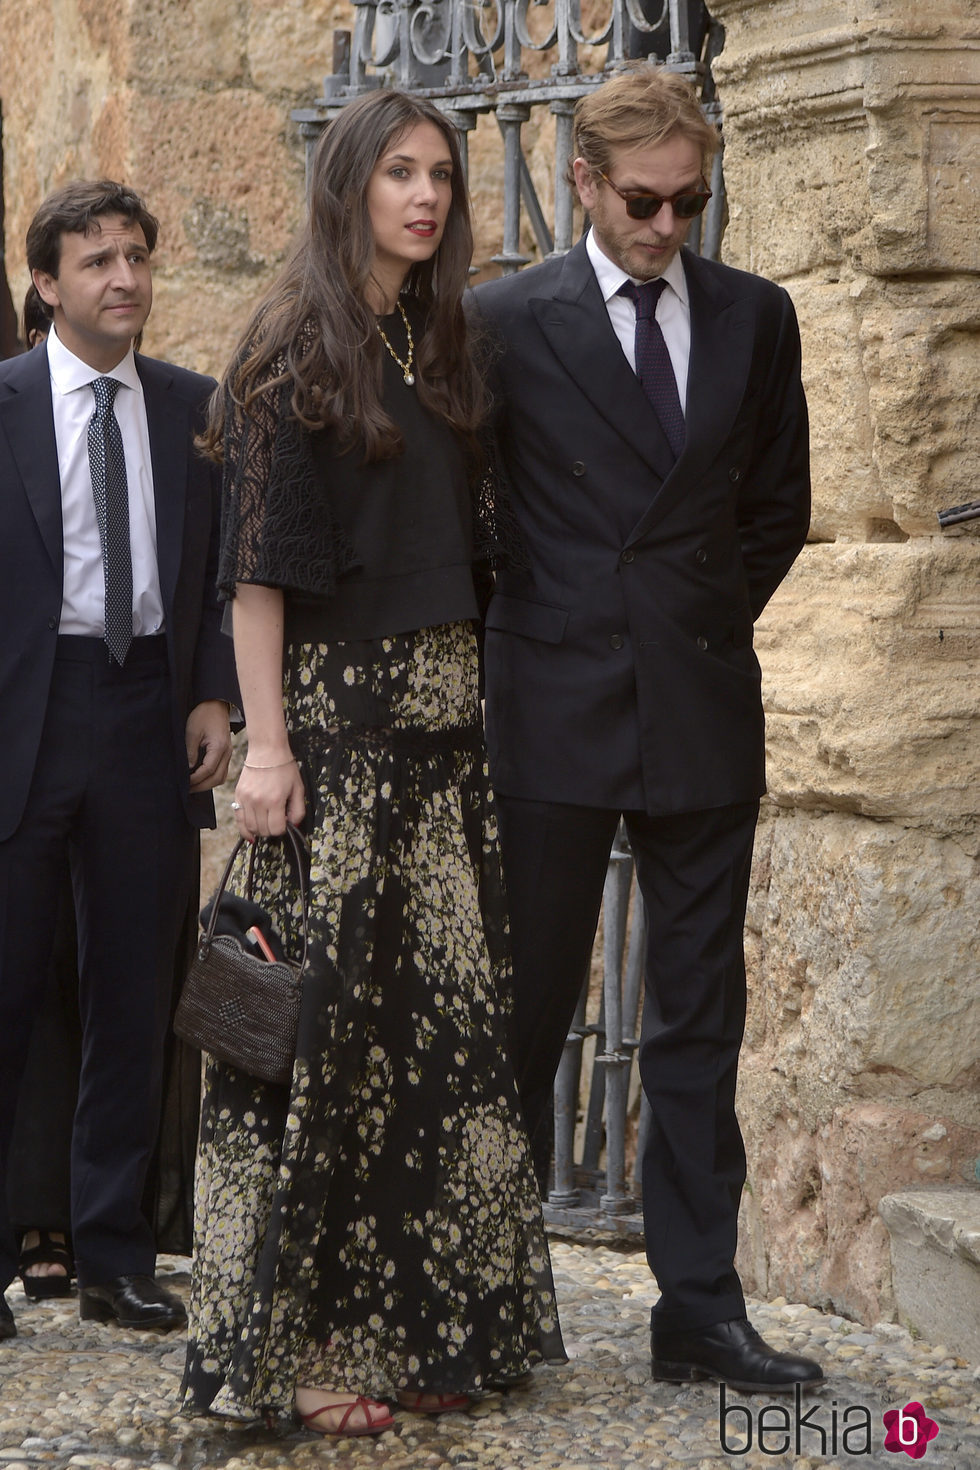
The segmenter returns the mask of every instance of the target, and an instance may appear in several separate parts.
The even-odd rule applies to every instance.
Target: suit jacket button
[[[622,552],[621,557],[621,562],[628,564],[632,563],[635,559],[635,552],[631,549],[627,549]]]
[[[708,647],[708,640],[702,635],[697,638],[697,646],[702,651],[706,651]]]
[[[703,548],[701,548],[696,551],[695,558],[697,563],[703,565],[707,560],[707,551]]]
[[[59,619],[52,616],[47,620],[47,625],[49,629],[54,630],[59,626]]]
[[[583,461],[578,460],[572,463],[571,468],[573,475],[577,476],[581,476],[585,473],[586,467]]]
[[[738,482],[741,477],[741,470],[737,467],[732,467],[729,471],[728,477],[733,484]]]
[[[624,648],[625,640],[621,634],[612,634],[609,639],[609,644],[612,649],[617,650]]]

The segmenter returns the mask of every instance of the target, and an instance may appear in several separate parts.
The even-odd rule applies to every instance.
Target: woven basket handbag
[[[304,969],[308,952],[309,903],[304,838],[291,823],[286,827],[295,855],[302,907],[303,947],[301,960],[272,961],[247,950],[238,938],[215,932],[225,890],[235,862],[246,841],[240,838],[229,858],[211,904],[211,912],[183,988],[174,1019],[175,1034],[196,1047],[254,1077],[271,1083],[288,1084],[292,1075]],[[253,844],[247,878],[247,897],[251,900],[254,859]],[[288,860],[284,841],[282,861]]]

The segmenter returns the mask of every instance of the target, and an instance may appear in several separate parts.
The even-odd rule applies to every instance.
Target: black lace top
[[[358,447],[341,454],[331,430],[310,434],[295,421],[288,409],[289,387],[258,398],[246,411],[230,403],[226,422],[221,554],[218,581],[222,596],[233,597],[237,581],[280,587],[286,594],[286,639],[299,642],[371,638],[478,616],[473,561],[509,566],[523,564],[519,531],[494,475],[488,453],[478,473],[468,472],[467,459],[456,435],[442,419],[425,409],[395,361],[385,352],[383,374],[384,406],[403,434],[405,449],[396,459],[365,463]],[[399,314],[382,320],[384,330],[404,359],[407,347]],[[416,341],[425,325],[418,303],[408,304]]]

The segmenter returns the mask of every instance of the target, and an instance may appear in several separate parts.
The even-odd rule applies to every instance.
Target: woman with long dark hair
[[[214,401],[206,447],[224,462],[225,498],[220,586],[232,601],[234,638],[250,746],[236,793],[238,829],[253,842],[302,824],[310,845],[311,940],[292,1087],[265,1086],[208,1059],[197,1190],[197,1238],[185,1394],[191,1407],[231,1413],[292,1412],[321,1434],[372,1434],[391,1426],[390,1404],[425,1413],[460,1408],[488,1384],[521,1378],[536,1361],[562,1358],[545,1234],[503,1034],[510,974],[496,829],[479,721],[474,563],[514,554],[477,459],[484,400],[460,305],[473,243],[455,131],[432,105],[388,90],[351,103],[326,130],[313,161],[308,222],[282,273],[255,313]],[[255,844],[255,897],[271,912],[288,953],[300,951],[298,888],[275,842]]]

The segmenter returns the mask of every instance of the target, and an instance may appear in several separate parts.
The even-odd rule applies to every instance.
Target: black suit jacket
[[[40,348],[0,364],[0,742],[4,771],[0,787],[0,841],[10,836],[21,820],[33,772],[50,686],[62,601],[63,565],[61,496],[47,352]],[[215,585],[219,531],[219,476],[193,449],[193,436],[201,426],[203,407],[214,385],[209,378],[139,355],[135,362],[143,385],[151,451],[157,534],[157,559],[163,600],[172,698],[172,727],[179,772],[187,769],[183,728],[191,708],[207,698],[238,702],[231,640],[222,634]],[[210,793],[190,794],[185,778],[183,795],[189,820],[195,826],[214,826],[214,808]]]
[[[487,728],[494,784],[504,794],[532,799],[647,810],[652,814],[696,810],[752,799],[764,790],[764,736],[760,670],[752,645],[753,623],[799,552],[809,519],[808,433],[795,314],[788,294],[770,281],[683,252],[692,315],[686,446],[675,463],[657,419],[613,332],[583,240],[568,255],[476,289],[474,314],[491,339],[499,444],[530,555],[530,571],[499,573],[486,621]]]

